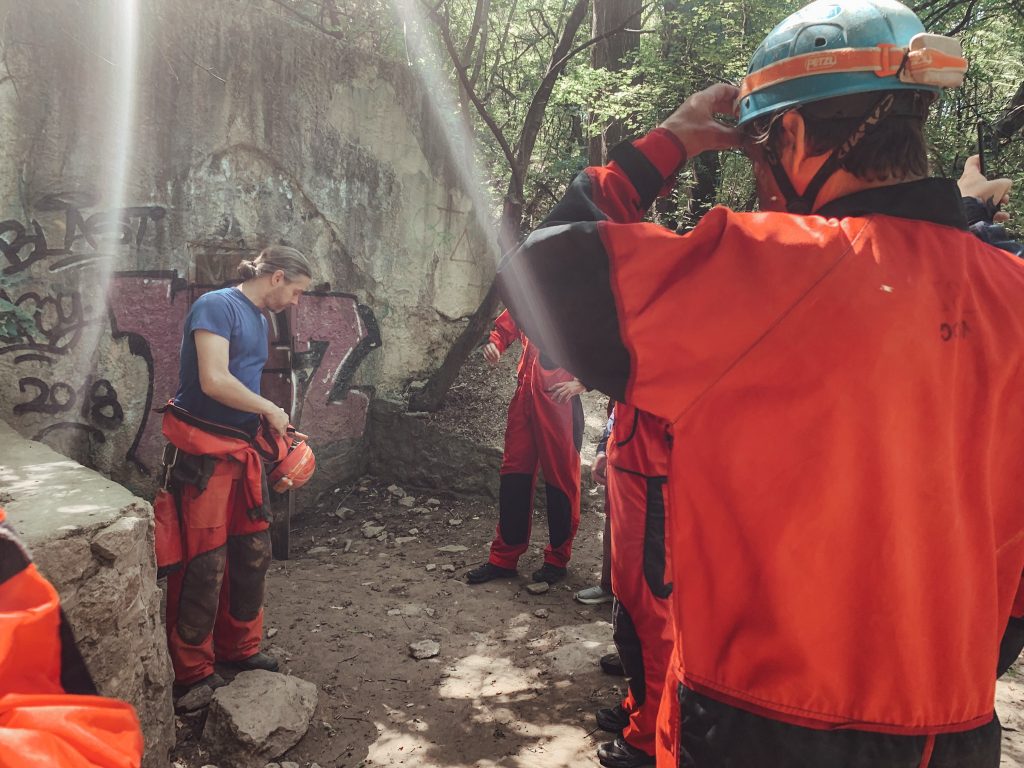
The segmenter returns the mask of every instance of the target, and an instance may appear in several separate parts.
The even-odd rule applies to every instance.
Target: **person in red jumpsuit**
[[[669,518],[667,486],[670,442],[668,422],[623,403],[615,404],[612,432],[607,444],[607,492],[610,527],[612,592],[616,595],[613,607],[613,638],[627,678],[628,690],[623,703],[597,711],[597,726],[618,736],[597,748],[599,762],[607,768],[633,768],[654,764],[658,715],[673,647],[669,597],[672,591],[671,569],[667,559],[666,523]]]
[[[542,226],[498,270],[502,299],[551,358],[590,386],[666,420],[671,424],[669,556],[673,571],[674,668],[656,748],[659,765],[689,768],[809,766],[835,768],[994,768],[1000,762],[1000,725],[994,713],[995,677],[1021,649],[1024,608],[1024,500],[1018,476],[1024,449],[1024,265],[993,221],[1011,182],[984,178],[974,157],[959,180],[929,178],[925,120],[942,86],[957,85],[967,67],[954,40],[927,34],[912,11],[894,0],[832,0],[812,3],[781,23],[757,51],[742,89],[720,83],[689,97],[660,127],[611,151],[609,165],[580,173]],[[641,220],[691,156],[741,146],[752,161],[761,210],[749,214],[717,206],[684,236]],[[738,126],[717,118],[736,113]]]
[[[143,752],[143,738],[135,711],[129,704],[99,695],[64,616],[55,588],[40,574],[0,508],[0,768],[139,768]]]
[[[261,651],[265,578],[271,559],[269,517],[264,501],[264,459],[254,442],[261,429],[284,436],[288,429],[288,414],[279,406],[260,395],[260,380],[268,354],[266,309],[275,313],[297,303],[311,282],[309,261],[297,249],[270,245],[253,261],[243,261],[239,268],[243,283],[203,294],[191,307],[183,331],[178,393],[164,411],[163,434],[170,441],[165,452],[164,484],[154,504],[157,521],[156,542],[158,566],[168,576],[166,628],[177,696],[197,686],[219,687],[225,682],[215,670],[215,663],[238,670],[278,670],[277,660]]]
[[[550,543],[545,547],[543,565],[532,574],[533,581],[553,584],[565,578],[580,514],[580,451],[584,427],[583,410],[579,395],[586,389],[571,374],[551,364],[520,330],[507,309],[497,319],[484,350],[484,357],[493,365],[511,344],[518,340],[523,348],[517,371],[517,388],[509,405],[503,458],[500,472],[499,519],[488,561],[465,574],[470,585],[515,575],[519,558],[527,549],[531,532],[533,498],[538,466],[544,477]]]

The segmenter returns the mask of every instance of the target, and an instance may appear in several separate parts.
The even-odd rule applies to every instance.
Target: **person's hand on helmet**
[[[739,91],[735,86],[719,83],[693,94],[682,103],[660,126],[670,131],[680,139],[686,149],[688,157],[692,158],[705,151],[726,149],[740,146],[742,136],[740,131],[719,121],[715,116],[719,114],[733,115]]]
[[[979,155],[972,155],[966,160],[963,172],[957,183],[962,196],[975,198],[987,205],[999,206],[1007,204],[1010,198],[1009,193],[1012,183],[1011,179],[1005,178],[989,180],[981,172]],[[1009,215],[1002,211],[994,213],[993,219],[994,223],[1002,223],[1010,219]]]
[[[289,424],[289,415],[283,408],[276,407],[264,414],[270,427],[276,434],[284,436],[287,432],[287,428]]]

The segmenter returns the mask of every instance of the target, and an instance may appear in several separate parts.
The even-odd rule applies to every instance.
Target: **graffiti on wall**
[[[270,353],[260,388],[265,395],[290,411],[297,427],[311,432],[321,443],[361,437],[365,429],[369,398],[363,390],[352,388],[352,377],[365,355],[382,344],[373,312],[348,293],[312,292],[305,294],[298,305],[268,319]],[[183,325],[189,304],[213,286],[189,286],[173,272],[124,272],[115,274],[109,298],[111,321],[115,338],[127,337],[133,353],[146,359],[151,371],[147,410],[127,458],[145,473],[157,464],[162,443],[158,418],[153,417],[150,406],[164,403],[175,394],[178,378],[178,353]]]
[[[63,236],[56,246],[52,245],[44,229],[35,218],[26,225],[14,219],[0,221],[0,251],[6,263],[0,271],[3,276],[15,275],[28,269],[34,264],[45,260],[49,271],[54,273],[79,268],[116,257],[118,247],[130,245],[141,246],[152,226],[166,218],[166,209],[160,206],[142,206],[85,214],[82,210],[91,206],[95,200],[88,196],[64,193],[44,196],[34,207],[39,211],[63,214]]]
[[[120,271],[112,273],[104,295],[91,297],[84,280],[69,289],[77,274],[89,275],[89,268],[155,238],[167,210],[158,206],[131,207],[113,212],[84,213],[88,200],[68,195],[50,195],[35,206],[41,211],[55,212],[57,223],[51,236],[36,218],[25,224],[11,219],[0,223],[0,361],[10,361],[16,372],[17,390],[7,408],[12,422],[31,419],[33,439],[42,440],[61,432],[75,432],[101,444],[112,431],[134,430],[125,459],[142,474],[153,476],[162,445],[159,417],[151,410],[174,396],[178,379],[178,355],[185,316],[194,299],[216,286],[191,285],[175,271]],[[364,356],[382,344],[373,312],[348,293],[312,292],[285,312],[268,316],[270,353],[262,384],[263,393],[292,412],[293,422],[323,444],[360,438],[364,432],[369,403],[368,393],[351,383]],[[82,370],[81,360],[92,361],[92,349],[81,349],[88,337],[91,346],[100,333],[127,343],[130,354],[145,361],[148,382],[121,380],[114,371]],[[144,406],[127,409],[117,389],[144,391]]]
[[[93,316],[78,291],[56,291],[51,296],[28,290],[13,298],[0,288],[0,303],[12,308],[16,320],[0,332],[0,359],[11,358],[16,369],[23,370],[29,363],[34,375],[19,376],[16,383],[22,400],[13,405],[12,414],[16,417],[32,414],[43,414],[56,419],[32,436],[40,441],[55,433],[69,431],[82,433],[100,443],[105,442],[105,432],[120,428],[124,420],[124,412],[115,386],[106,378],[89,375],[82,380],[66,381],[54,369],[61,360],[78,351],[85,330],[102,322],[102,318]],[[65,369],[64,378],[69,378]]]

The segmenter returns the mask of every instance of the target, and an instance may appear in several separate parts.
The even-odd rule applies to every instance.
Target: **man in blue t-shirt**
[[[205,294],[194,303],[186,319],[181,347],[179,388],[164,418],[164,433],[174,448],[168,452],[165,492],[157,499],[157,549],[180,547],[178,566],[168,574],[167,629],[170,654],[175,671],[176,695],[203,684],[214,688],[225,683],[214,671],[214,662],[240,670],[261,669],[277,671],[277,661],[261,651],[264,581],[270,558],[269,524],[255,500],[263,497],[260,461],[251,473],[245,461],[224,447],[226,441],[252,453],[248,438],[255,436],[261,417],[275,433],[285,435],[290,417],[284,409],[260,395],[260,378],[268,356],[267,311],[276,312],[296,303],[312,281],[309,263],[298,250],[274,245],[239,267],[243,283]],[[161,525],[169,518],[180,523],[180,531]]]

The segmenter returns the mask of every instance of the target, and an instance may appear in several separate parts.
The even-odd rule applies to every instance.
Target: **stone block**
[[[260,670],[239,673],[230,685],[215,690],[202,737],[202,744],[222,768],[247,768],[274,760],[296,744],[307,731],[317,704],[318,694],[314,684],[292,676]]]
[[[98,532],[91,541],[91,547],[94,554],[101,559],[110,563],[128,555],[135,546],[146,540],[148,522],[139,518],[126,516],[118,519]]]

